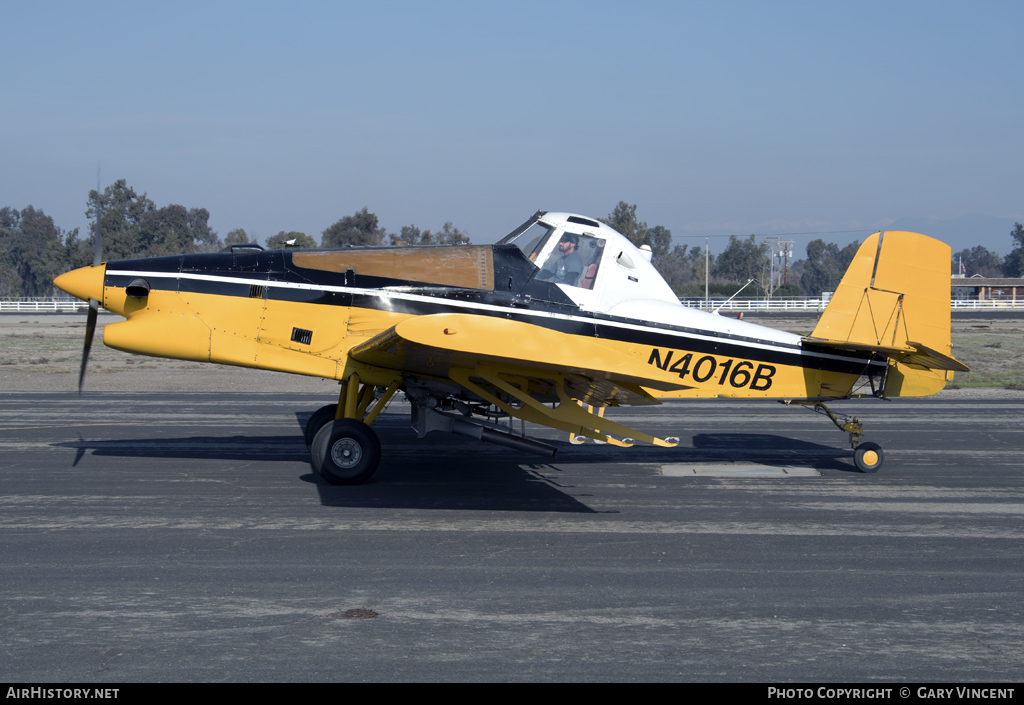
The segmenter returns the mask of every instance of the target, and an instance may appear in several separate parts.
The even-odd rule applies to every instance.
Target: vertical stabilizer
[[[862,244],[810,337],[841,347],[844,342],[860,349],[871,348],[889,357],[891,366],[885,390],[886,396],[920,396],[937,392],[952,376],[952,371],[968,369],[951,357],[950,312],[950,274],[951,248],[942,242],[918,233],[892,231],[874,234]]]
[[[862,244],[812,334],[816,338],[902,348],[914,342],[950,354],[950,272],[951,248],[943,242],[917,233],[894,231],[872,235]]]

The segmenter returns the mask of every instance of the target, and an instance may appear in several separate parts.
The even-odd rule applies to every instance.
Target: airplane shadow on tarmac
[[[356,486],[332,486],[311,471],[301,473],[300,480],[315,484],[323,506],[596,513],[574,497],[574,485],[559,478],[560,468],[614,464],[658,466],[677,463],[754,462],[769,465],[808,465],[821,469],[856,472],[849,450],[770,434],[697,434],[674,449],[638,445],[628,449],[596,444],[572,445],[561,439],[546,439],[558,448],[557,456],[551,459],[454,436],[434,434],[419,441],[407,427],[389,426],[378,429],[384,452],[379,469],[366,483]],[[53,445],[76,451],[70,467],[77,467],[87,453],[99,457],[180,460],[239,460],[255,462],[297,463],[308,469],[310,460],[301,435],[203,436],[64,441]],[[160,470],[164,475],[180,470],[196,473],[197,465],[174,463]],[[652,477],[651,467],[636,470],[644,478]],[[210,466],[209,473],[222,472],[215,466]]]
[[[740,462],[755,463],[773,466],[811,466],[817,469],[859,473],[852,460],[853,452],[847,448],[825,445],[778,435],[762,434],[721,433],[717,434],[698,434],[680,439],[680,445],[674,448],[665,448],[639,444],[629,448],[619,448],[608,445],[596,445],[589,441],[579,446],[547,440],[559,447],[557,457],[550,462],[554,465],[608,463],[639,463],[657,465],[688,463],[721,463]]]
[[[550,478],[551,473],[537,470],[536,456],[499,449],[500,455],[488,450],[458,442],[466,439],[429,439],[416,443],[414,434],[405,430],[398,440],[396,430],[386,430],[381,435],[385,454],[375,475],[359,486],[333,486],[323,481],[312,469],[302,436],[191,436],[97,440],[81,439],[56,443],[52,446],[75,451],[68,465],[81,471],[89,465],[85,456],[112,459],[144,459],[147,470],[168,477],[178,473],[218,475],[226,471],[221,464],[200,461],[247,461],[253,467],[267,463],[279,463],[284,473],[294,473],[299,464],[298,479],[316,485],[323,506],[362,507],[597,513],[572,496],[572,487],[560,486],[557,478]],[[253,473],[255,483],[260,475]]]
[[[853,462],[853,451],[847,447],[825,445],[788,437],[766,434],[723,433],[719,434],[698,434],[693,437],[693,450],[719,459],[723,458],[762,463],[767,465],[778,464],[809,465],[821,470],[828,469],[846,472],[860,473]]]

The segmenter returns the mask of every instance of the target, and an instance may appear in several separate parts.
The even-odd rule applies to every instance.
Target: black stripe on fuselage
[[[291,272],[279,271],[225,271],[225,262],[197,271],[174,274],[162,260],[181,257],[108,263],[105,286],[124,288],[140,272],[153,272],[149,283],[152,289],[250,298],[254,282],[266,286],[265,297],[269,300],[289,301],[318,305],[341,306],[416,315],[428,315],[457,312],[505,318],[538,326],[570,335],[601,338],[653,347],[738,358],[767,363],[853,374],[880,373],[884,368],[884,358],[861,352],[808,349],[795,345],[708,330],[641,321],[580,310],[562,303],[528,299],[511,293],[427,286],[417,287],[387,279],[390,286],[401,285],[403,292],[382,290],[378,293],[367,293],[370,277],[360,277],[359,285],[351,290],[331,291],[320,287],[343,288],[336,284],[315,284]],[[237,282],[195,278],[196,275],[245,280]],[[141,265],[159,261],[164,267],[143,269]]]

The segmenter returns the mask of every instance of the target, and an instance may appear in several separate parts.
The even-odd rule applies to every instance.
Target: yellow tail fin
[[[943,242],[913,232],[891,231],[872,235],[862,244],[812,334],[815,343],[855,349],[870,349],[890,357],[890,367],[883,392],[887,396],[925,396],[941,390],[956,370],[970,369],[951,357],[950,320],[950,272],[951,248]]]

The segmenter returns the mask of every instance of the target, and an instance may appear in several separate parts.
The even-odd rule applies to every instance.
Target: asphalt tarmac
[[[554,461],[439,433],[419,441],[408,427],[408,406],[396,401],[378,423],[385,458],[369,484],[348,488],[325,485],[312,473],[301,432],[306,416],[330,399],[310,394],[0,392],[0,681],[734,681],[927,682],[1019,680],[1024,670],[1024,496],[1020,399],[936,399],[836,404],[864,420],[867,440],[882,444],[887,462],[877,475],[856,472],[846,438],[823,416],[777,404],[707,400],[611,412],[611,417],[655,433],[681,437],[678,449],[569,444],[564,434],[528,425],[527,432],[560,447]]]

